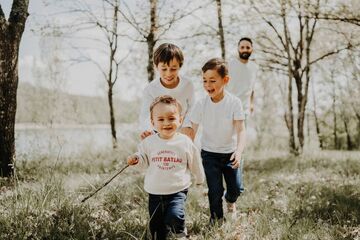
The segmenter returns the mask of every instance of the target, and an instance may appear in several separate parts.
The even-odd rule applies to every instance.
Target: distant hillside
[[[52,123],[67,124],[94,124],[109,123],[109,107],[107,99],[102,97],[94,97],[73,95],[66,93],[49,89],[36,87],[27,83],[20,83],[18,88],[17,101],[17,109],[16,122],[19,123],[30,123],[28,122],[46,124]],[[139,101],[128,102],[115,99],[114,98],[115,118],[117,122],[133,122],[137,120],[139,105]]]

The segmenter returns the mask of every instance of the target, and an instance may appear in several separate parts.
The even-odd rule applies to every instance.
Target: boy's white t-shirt
[[[200,184],[204,182],[205,176],[199,151],[193,143],[190,138],[180,133],[176,133],[171,139],[161,139],[157,133],[146,138],[139,144],[137,154],[139,158],[139,166],[147,167],[144,182],[144,187],[145,191],[151,194],[159,194],[157,195],[172,194],[181,191],[187,188],[191,185],[191,173],[194,175],[196,184]]]
[[[152,130],[153,128],[150,119],[150,106],[154,99],[159,96],[164,95],[169,95],[173,97],[178,100],[181,104],[182,108],[182,116],[184,117],[184,121],[181,127],[191,127],[191,123],[189,119],[189,113],[190,113],[195,101],[195,93],[194,86],[191,80],[187,78],[183,77],[179,77],[180,80],[178,86],[172,89],[164,87],[160,81],[160,78],[155,79],[146,86],[143,92],[143,98],[139,118],[139,124],[141,132],[148,130]]]
[[[190,121],[196,124],[201,124],[203,128],[201,140],[201,148],[206,151],[220,153],[230,153],[235,151],[237,146],[237,138],[233,120],[244,120],[245,116],[242,108],[242,104],[240,99],[225,90],[224,97],[220,102],[214,103],[209,96],[207,96],[196,103],[191,114]]]
[[[251,93],[254,89],[258,67],[256,63],[252,61],[248,61],[246,64],[242,63],[239,59],[234,57],[229,62],[229,72],[230,80],[227,87],[227,90],[236,96],[240,98],[243,104],[244,113],[249,114],[250,112],[250,99]]]

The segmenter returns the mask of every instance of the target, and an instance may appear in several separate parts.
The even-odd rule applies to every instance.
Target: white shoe
[[[229,213],[233,213],[237,211],[236,207],[236,203],[234,202],[235,203],[230,203],[226,201],[227,208],[227,212]]]
[[[175,235],[176,239],[183,240],[189,239],[186,237],[188,237],[187,233],[187,229],[185,226],[184,232],[176,234]]]

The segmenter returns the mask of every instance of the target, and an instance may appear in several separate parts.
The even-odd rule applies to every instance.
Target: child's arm
[[[193,110],[195,103],[195,90],[193,85],[191,81],[190,80],[187,89],[186,87],[187,94],[189,94],[185,100],[186,102],[186,106],[183,106],[185,113],[183,117],[184,117],[182,125],[183,128],[191,128],[191,123],[190,116]]]
[[[241,156],[243,151],[245,147],[246,139],[246,133],[245,129],[244,120],[234,120],[234,125],[237,135],[237,146],[236,150],[232,155],[230,159],[230,160],[234,160],[232,162],[232,167],[235,169],[239,167],[240,167]]]
[[[195,135],[193,129],[190,127],[184,127],[182,128],[181,128],[179,132],[183,134],[188,136],[193,142],[194,140]]]
[[[190,116],[193,110],[195,103],[195,92],[194,87],[192,83],[190,83],[189,86],[190,86],[188,90],[190,92],[190,96],[186,100],[186,110],[183,121],[182,126],[182,127],[180,130],[181,133],[187,135],[193,142],[195,137],[194,132],[192,128],[192,124],[190,118]]]
[[[196,123],[191,122],[192,124],[193,136],[192,140],[194,141],[198,128],[199,124],[194,124]]]
[[[135,165],[139,164],[141,168],[146,167],[149,165],[148,155],[145,153],[147,153],[146,148],[146,143],[145,145],[143,140],[138,146],[138,151],[135,153],[127,157],[127,164],[130,165]]]

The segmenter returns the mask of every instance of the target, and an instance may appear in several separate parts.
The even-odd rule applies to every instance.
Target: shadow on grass
[[[289,156],[280,158],[276,157],[263,160],[246,161],[244,167],[244,172],[254,172],[260,174],[274,174],[278,172],[290,172],[299,170],[304,171],[310,168],[314,168],[320,171],[327,170],[331,170],[335,174],[346,177],[356,176],[360,176],[360,161],[351,159],[336,159],[322,158],[318,159],[297,157],[289,155]]]
[[[360,225],[360,192],[358,187],[352,185],[348,185],[330,188],[322,186],[317,189],[310,185],[300,191],[304,198],[302,202],[294,212],[294,221],[292,225],[296,224],[299,219],[306,218],[315,222],[323,221],[331,225],[337,225],[342,226],[346,225],[355,227]]]
[[[296,169],[297,164],[296,160],[297,161],[296,157],[290,156],[286,158],[270,158],[266,160],[261,160],[253,161],[248,164],[245,164],[244,169],[245,172],[254,172],[266,174],[272,174],[279,171],[288,171],[294,169]]]

